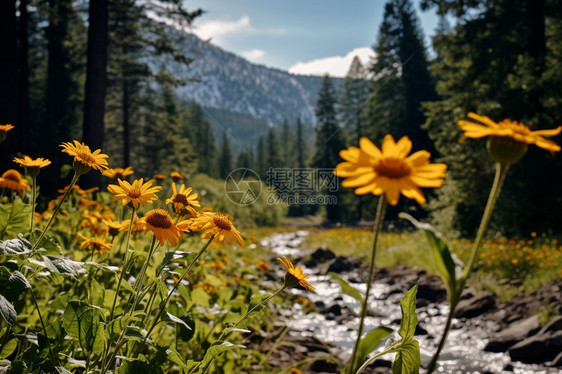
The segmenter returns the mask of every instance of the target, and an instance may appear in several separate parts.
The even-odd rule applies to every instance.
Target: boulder
[[[524,340],[510,347],[508,352],[512,360],[527,363],[544,363],[548,361],[553,361],[562,350],[562,331],[547,331],[543,333],[539,333]]]
[[[315,267],[320,263],[323,263],[330,260],[334,259],[336,256],[334,252],[327,248],[318,248],[318,249],[314,251],[304,263],[304,265],[310,268]]]
[[[349,258],[341,256],[337,256],[330,265],[327,271],[330,272],[340,273],[344,272],[348,272],[357,268],[359,265],[356,261],[352,260]]]
[[[513,345],[527,338],[540,330],[539,315],[535,315],[526,319],[514,322],[505,329],[491,337],[484,350],[490,352],[505,352]]]
[[[468,299],[461,300],[458,305],[456,310],[455,317],[460,318],[472,318],[478,316],[491,310],[495,307],[496,303],[496,299],[494,295],[490,294],[479,294],[481,295],[476,295]]]

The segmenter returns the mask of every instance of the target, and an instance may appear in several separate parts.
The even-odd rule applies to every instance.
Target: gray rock
[[[512,360],[527,363],[543,363],[549,361],[553,361],[562,350],[562,331],[547,331],[547,332],[534,335],[512,346],[508,351]]]
[[[484,350],[490,352],[506,352],[508,348],[517,343],[534,334],[541,329],[540,328],[539,315],[535,315],[523,320],[517,321],[509,325],[508,327],[492,337],[490,339]]]
[[[548,365],[548,366],[555,367],[562,367],[562,352],[560,352]]]
[[[496,304],[496,298],[491,294],[481,294],[472,297],[468,299],[461,300],[458,305],[456,310],[455,317],[460,318],[470,318],[478,316],[493,309]]]
[[[540,330],[539,334],[540,334],[544,333],[553,331],[551,332],[562,330],[562,316],[558,316],[554,317],[543,326]]]

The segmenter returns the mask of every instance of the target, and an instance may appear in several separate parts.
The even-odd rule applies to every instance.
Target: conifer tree
[[[316,108],[316,117],[317,121],[315,151],[312,160],[312,166],[316,168],[326,169],[330,169],[340,162],[339,152],[344,148],[343,134],[337,122],[335,109],[336,97],[332,81],[327,74],[323,79],[319,93]],[[343,213],[344,207],[333,204],[326,205],[327,218],[329,221],[340,219]],[[338,198],[339,194],[337,192],[333,194]]]
[[[281,130],[279,139],[280,159],[280,166],[285,168],[294,166],[294,161],[293,142],[293,136],[288,122],[285,118],[281,126]]]
[[[425,48],[423,42],[424,38],[416,15],[410,0],[390,0],[386,3],[383,21],[379,30],[378,40],[375,47],[376,59],[371,69],[374,79],[372,91],[366,111],[366,121],[368,128],[368,133],[375,143],[380,144],[385,134],[390,133],[397,139],[405,135],[409,136],[412,140],[416,149],[434,150],[426,132],[421,127],[425,120],[421,103],[435,98],[433,85],[429,71]]]
[[[296,143],[295,141],[296,167],[299,168],[305,168],[308,155],[307,151],[307,147],[305,139],[303,125],[302,120],[298,116],[296,124]]]
[[[353,59],[344,81],[343,86],[338,105],[338,113],[342,126],[346,128],[346,132],[352,143],[358,143],[360,137],[364,135],[364,120],[363,111],[366,105],[370,91],[370,82],[368,79],[368,71],[364,66],[356,55]]]
[[[219,170],[221,178],[226,179],[228,175],[232,172],[233,168],[232,152],[231,150],[229,141],[226,132],[223,132],[223,136],[219,158]]]
[[[266,151],[265,167],[268,171],[271,167],[274,169],[280,167],[280,160],[279,149],[276,135],[274,127],[270,127],[268,131],[267,136],[265,147]]]

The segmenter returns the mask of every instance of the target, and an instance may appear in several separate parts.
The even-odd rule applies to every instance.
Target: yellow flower
[[[146,227],[145,222],[139,219],[136,219],[133,223],[132,229],[132,233],[137,233],[141,231]],[[119,231],[123,232],[124,231],[128,231],[129,226],[130,222],[130,218],[126,220],[122,220],[120,224]]]
[[[28,174],[32,177],[36,177],[39,173],[40,169],[47,166],[51,164],[50,160],[42,158],[32,159],[28,156],[24,154],[23,158],[14,158],[14,162],[20,165],[26,169]]]
[[[200,207],[198,194],[194,194],[189,196],[192,190],[191,186],[186,189],[184,184],[181,185],[178,193],[175,182],[172,185],[173,193],[172,197],[166,200],[166,203],[172,203],[174,207],[174,211],[178,214],[181,214],[186,209],[192,216],[196,216],[198,214],[193,207]]]
[[[169,213],[162,209],[153,209],[148,212],[145,217],[140,219],[146,226],[144,231],[152,231],[155,237],[159,240],[161,245],[164,245],[165,241],[167,241],[173,246],[177,245],[179,239],[182,235],[181,231],[175,226]]]
[[[287,271],[285,278],[285,286],[290,287],[294,287],[300,285],[308,291],[313,291],[316,289],[305,280],[309,278],[309,276],[304,274],[302,268],[298,267],[294,267],[290,260],[289,261],[284,255],[283,258],[277,258],[278,261],[283,264]]]
[[[268,274],[269,270],[269,266],[268,263],[262,260],[261,260],[257,263],[256,268],[260,270],[265,274]]]
[[[7,125],[0,125],[0,143],[4,141],[5,140],[7,136],[7,132],[14,128],[14,126],[10,124],[5,124]]]
[[[102,172],[103,175],[108,177],[112,179],[125,179],[128,175],[132,175],[134,173],[133,169],[129,166],[126,168],[110,168]]]
[[[117,185],[109,185],[107,188],[108,191],[115,195],[111,201],[116,201],[122,198],[122,204],[125,205],[130,201],[136,210],[140,205],[143,206],[147,203],[159,198],[154,194],[162,189],[162,188],[158,186],[151,188],[152,182],[143,183],[142,177],[140,180],[135,180],[131,185],[129,182],[118,179],[119,186]]]
[[[4,172],[0,178],[0,188],[8,189],[23,194],[28,189],[29,185],[27,181],[16,169],[10,169]]]
[[[165,175],[161,174],[154,174],[153,177],[153,179],[159,180],[163,180],[167,177]]]
[[[347,177],[342,183],[343,187],[357,188],[354,193],[360,195],[370,193],[380,195],[384,193],[390,205],[397,205],[400,193],[410,199],[414,199],[422,205],[426,200],[419,187],[441,187],[447,166],[441,163],[429,164],[430,153],[424,150],[416,152],[409,156],[412,144],[408,137],[403,137],[396,143],[391,135],[386,135],[382,144],[382,151],[377,147],[366,137],[360,138],[360,148],[353,147],[340,151],[340,156],[347,161],[337,165],[334,173],[339,177]]]
[[[193,219],[191,229],[194,230],[204,230],[201,238],[209,238],[214,235],[219,242],[224,241],[228,244],[231,244],[233,239],[240,245],[243,245],[243,240],[238,230],[231,224],[232,217],[220,213],[210,212],[205,212]]]
[[[171,177],[177,182],[182,179],[183,179],[183,175],[180,173],[175,171],[170,173],[170,177]]]
[[[88,238],[80,234],[77,235],[84,240],[82,242],[80,245],[80,249],[88,249],[93,251],[102,255],[108,254],[111,250],[112,244],[107,242],[102,238]]]
[[[541,148],[554,152],[560,151],[561,147],[554,142],[543,137],[544,136],[554,136],[559,134],[562,130],[562,125],[554,129],[533,131],[528,127],[522,123],[505,119],[498,123],[492,121],[489,117],[470,112],[467,116],[472,119],[486,125],[484,126],[470,121],[462,120],[458,122],[459,126],[464,132],[464,137],[471,138],[479,138],[488,136],[493,137],[501,137],[508,138],[520,143],[529,144],[534,144]]]
[[[62,151],[74,157],[75,164],[74,165],[76,171],[82,174],[86,172],[91,168],[98,170],[104,170],[108,168],[107,160],[108,156],[104,154],[102,154],[100,148],[92,153],[89,147],[84,144],[74,140],[74,145],[70,142],[64,142],[60,145],[63,149]]]
[[[302,373],[299,369],[295,368],[291,368],[289,372],[291,374],[302,374]]]

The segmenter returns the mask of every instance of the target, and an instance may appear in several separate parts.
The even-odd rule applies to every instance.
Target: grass
[[[482,248],[478,265],[478,271],[471,276],[469,283],[478,290],[492,292],[502,299],[507,300],[517,295],[531,293],[554,280],[562,278],[562,249],[557,240],[544,235],[526,240],[518,240],[502,238],[486,241]],[[391,267],[399,265],[405,265],[426,271],[430,274],[436,274],[428,243],[423,233],[418,231],[404,232],[381,233],[377,250],[376,265],[380,267]],[[313,249],[320,247],[328,247],[338,255],[354,257],[363,262],[368,262],[372,244],[372,230],[368,228],[330,228],[310,236],[303,242],[303,247]],[[457,239],[452,241],[452,252],[463,261],[467,260],[472,244],[471,240]]]

